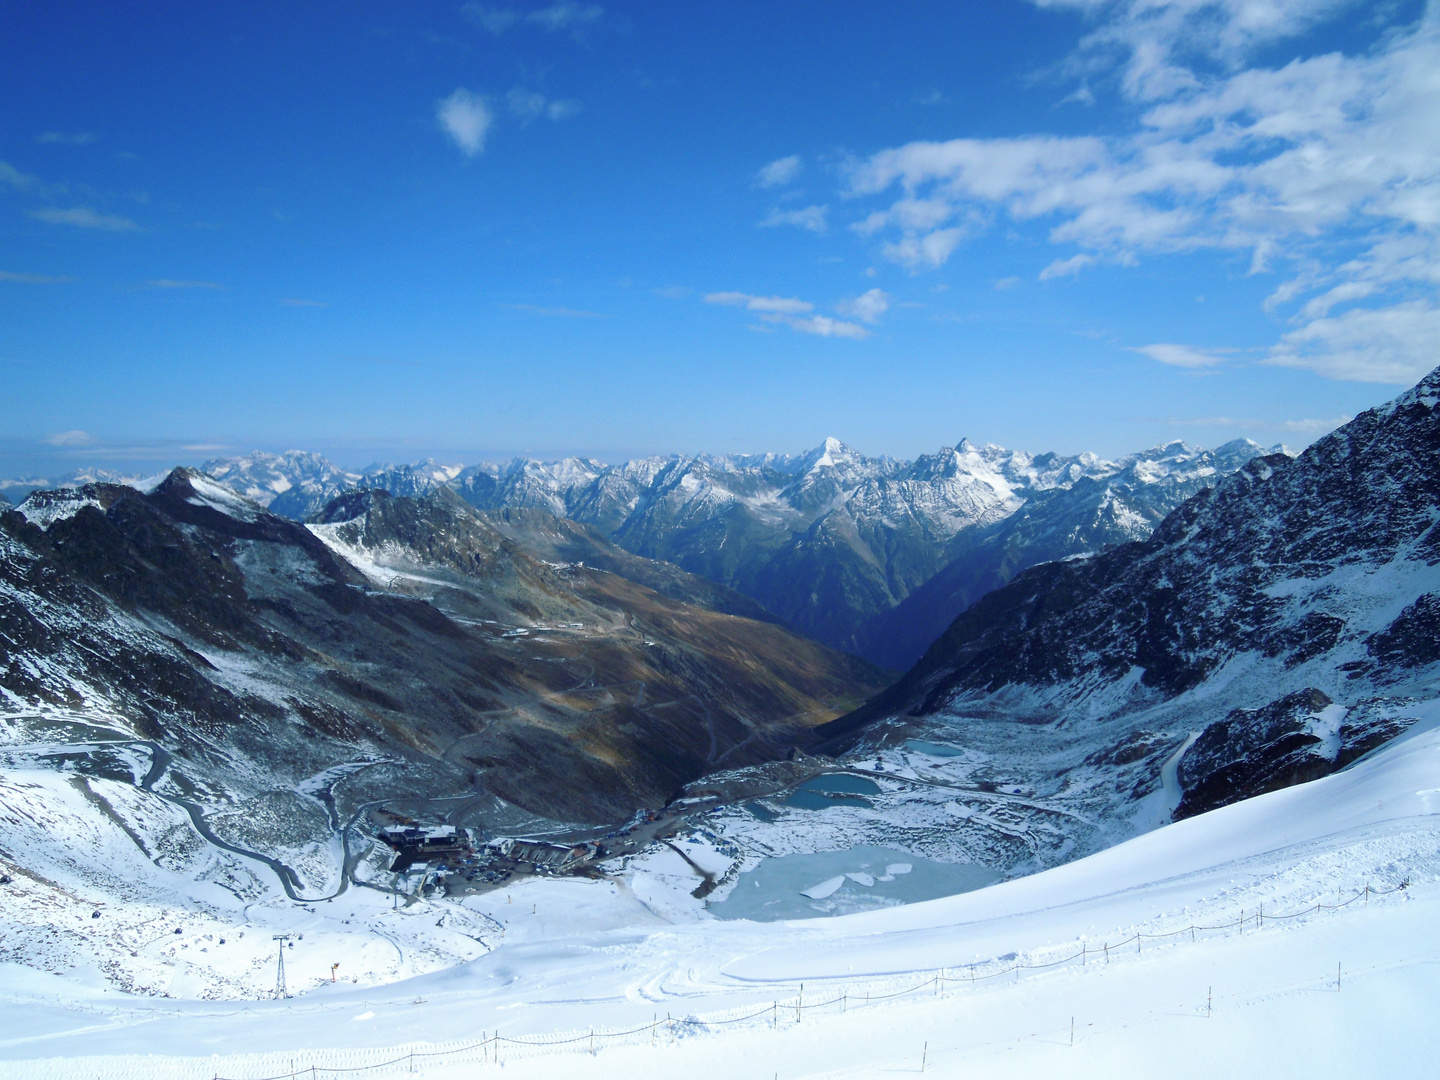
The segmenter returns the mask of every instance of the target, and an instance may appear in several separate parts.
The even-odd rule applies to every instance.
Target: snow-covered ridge
[[[47,530],[54,522],[72,517],[86,507],[101,507],[99,500],[80,489],[72,488],[64,488],[56,490],[33,492],[15,509],[32,524]]]
[[[194,505],[209,507],[238,520],[255,521],[263,508],[233,489],[201,473],[187,470],[185,474],[192,493],[186,497],[186,501]]]

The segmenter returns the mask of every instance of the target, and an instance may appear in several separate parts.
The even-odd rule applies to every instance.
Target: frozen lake
[[[947,864],[876,846],[858,846],[847,850],[793,855],[765,859],[756,868],[741,875],[735,887],[724,900],[709,904],[709,909],[717,918],[768,921],[837,915],[905,904],[971,891],[1000,880],[1000,874],[981,866],[970,864]]]

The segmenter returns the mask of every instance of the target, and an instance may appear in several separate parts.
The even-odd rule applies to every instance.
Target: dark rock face
[[[1180,759],[1177,775],[1185,794],[1174,816],[1177,820],[1243,799],[1326,775],[1334,768],[1334,754],[1327,754],[1325,740],[1313,730],[1315,715],[1334,703],[1319,690],[1309,689],[1292,693],[1258,710],[1235,709],[1225,719],[1209,725]]]
[[[1407,701],[1385,698],[1367,700],[1350,709],[1336,708],[1330,698],[1319,690],[1309,688],[1286,695],[1257,710],[1238,709],[1207,727],[1181,757],[1176,774],[1185,794],[1174,815],[1177,820],[1246,798],[1328,775],[1404,732],[1417,718],[1404,715]],[[1343,723],[1335,714],[1344,713]]]
[[[421,501],[368,492],[346,496],[310,527],[268,513],[199,473],[177,470],[149,495],[114,484],[41,494],[0,518],[0,684],[14,706],[109,716],[169,748],[196,779],[245,785],[268,773],[283,787],[349,759],[387,760],[388,791],[415,795],[494,794],[537,813],[572,821],[608,821],[665,801],[671,792],[708,769],[782,758],[808,731],[802,716],[833,715],[883,684],[877,671],[773,625],[719,613],[702,602],[731,600],[717,587],[609,548],[610,572],[543,558],[447,490]],[[625,567],[701,604],[674,599],[621,574]],[[598,557],[610,545],[589,539]]]
[[[1163,719],[1172,735],[1201,726],[1206,732],[1187,755],[1186,813],[1332,770],[1395,730],[1396,720],[1373,716],[1321,752],[1301,715],[1322,697],[1352,709],[1395,686],[1427,699],[1440,690],[1440,570],[1440,410],[1439,371],[1389,405],[1365,413],[1295,457],[1259,457],[1212,488],[1200,491],[1164,519],[1149,538],[1089,557],[1035,566],[965,610],[896,686],[825,730],[835,738],[885,716],[989,715],[1009,707],[1019,717],[1039,711],[1062,727],[1102,721],[1113,724],[1148,711],[1147,727]]]
[[[1417,702],[1411,698],[1380,697],[1362,702],[1348,712],[1339,730],[1339,748],[1334,761],[1335,768],[1342,768],[1400,735],[1416,723],[1418,718],[1414,713]]]
[[[1368,653],[1381,665],[1404,668],[1412,668],[1440,662],[1440,596],[1428,592],[1414,601],[1384,630],[1372,636],[1367,643]]]

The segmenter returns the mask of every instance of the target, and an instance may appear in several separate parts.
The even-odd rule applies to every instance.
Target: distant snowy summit
[[[297,451],[211,459],[200,470],[276,514],[305,521],[342,494],[370,488],[413,498],[446,486],[481,510],[537,510],[583,523],[631,553],[665,561],[743,593],[809,637],[898,669],[910,665],[960,610],[1025,567],[1147,537],[1163,517],[1190,496],[1260,455],[1282,451],[1241,439],[1207,451],[1176,441],[1112,461],[1092,455],[1031,454],[965,440],[910,461],[866,456],[832,436],[807,454],[662,455],[611,465],[589,458],[527,459],[464,466],[427,460],[405,465],[376,465],[358,472],[340,469],[319,454]]]

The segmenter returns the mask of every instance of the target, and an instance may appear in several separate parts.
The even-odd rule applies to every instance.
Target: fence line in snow
[[[623,1028],[552,1033],[548,1035],[508,1036],[495,1032],[467,1042],[424,1044],[424,1048],[357,1048],[253,1055],[259,1068],[284,1069],[261,1076],[230,1077],[208,1067],[211,1080],[302,1080],[394,1070],[410,1073],[428,1065],[501,1064],[506,1057],[527,1057],[571,1049],[594,1054],[605,1045],[670,1042],[737,1024],[760,1021],[778,1029],[779,1023],[800,1024],[806,1011],[837,1008],[843,1012],[929,991],[942,998],[947,987],[973,986],[1012,975],[1018,980],[1022,972],[1046,970],[1069,964],[1108,963],[1110,953],[1134,943],[1140,952],[1145,941],[1232,930],[1243,932],[1249,924],[1261,929],[1267,921],[1291,920],[1324,911],[1337,911],[1376,896],[1398,893],[1409,886],[1408,880],[1391,889],[1377,889],[1367,885],[1348,899],[1316,904],[1290,913],[1265,913],[1262,905],[1234,920],[1210,925],[1193,924],[1166,932],[1136,932],[1125,939],[1093,948],[1086,941],[1078,952],[1042,963],[1016,958],[1013,964],[982,972],[995,961],[980,961],[958,968],[942,968],[910,986],[895,991],[853,993],[847,988],[826,1000],[806,1000],[803,982],[794,998],[774,1001],[768,1006],[741,1007],[703,1017],[695,1016],[655,1018],[651,1023]],[[159,1078],[163,1059],[134,1062],[146,1078]],[[195,1077],[199,1062],[170,1059],[179,1074]],[[276,1060],[290,1058],[284,1066]]]

